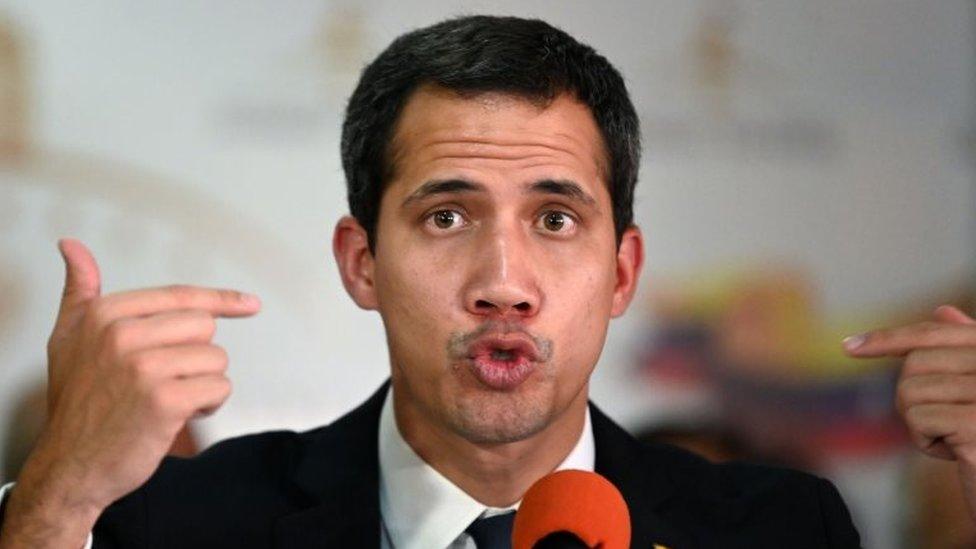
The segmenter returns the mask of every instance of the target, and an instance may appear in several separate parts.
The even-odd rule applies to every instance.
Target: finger
[[[956,460],[957,458],[956,452],[942,439],[937,439],[933,441],[926,447],[919,449],[924,453],[932,457],[945,460]]]
[[[943,442],[951,449],[959,445],[971,443],[976,440],[976,434],[974,426],[976,422],[976,406],[968,405],[935,403],[912,406],[906,409],[904,413],[904,418],[913,440],[919,448],[924,450],[933,446],[938,442]]]
[[[130,352],[148,348],[182,344],[206,344],[210,342],[216,330],[216,321],[210,313],[200,310],[176,310],[143,317],[129,317],[115,321],[106,328],[104,338],[109,350],[119,356]]]
[[[100,272],[97,264],[90,250],[80,240],[65,238],[58,241],[58,247],[65,264],[65,279],[58,317],[58,323],[69,324],[76,318],[80,310],[79,306],[100,295]]]
[[[939,347],[935,348],[924,348],[916,349],[907,353],[902,371],[902,376],[907,377],[930,374],[976,374],[976,347]]]
[[[877,330],[846,338],[843,343],[845,349],[850,355],[858,357],[902,356],[916,348],[967,346],[976,345],[976,325],[949,324],[941,322],[927,321],[900,327]]]
[[[215,345],[201,345],[197,344],[155,348],[138,351],[127,355],[124,360],[127,367],[131,368],[144,383],[155,384],[159,380],[189,378],[197,376],[205,376],[222,375],[227,370],[228,358],[225,349]]]
[[[206,416],[211,414],[223,404],[231,394],[232,387],[229,379],[224,376],[201,376],[176,380],[172,382],[175,390],[179,391],[182,396],[186,417],[193,418]]]
[[[951,323],[972,325],[976,324],[976,320],[969,316],[957,307],[950,305],[941,305],[933,313],[934,318],[938,321]]]
[[[968,375],[934,374],[927,374],[910,377],[902,379],[898,386],[898,408],[904,410],[914,406],[928,404],[976,404],[976,376]]]
[[[168,311],[193,309],[205,311],[215,316],[226,317],[241,317],[254,315],[260,310],[261,304],[258,297],[231,289],[219,289],[185,285],[174,285],[162,287],[133,290],[106,295],[100,300],[98,315],[102,321],[109,322],[125,317],[152,315]]]

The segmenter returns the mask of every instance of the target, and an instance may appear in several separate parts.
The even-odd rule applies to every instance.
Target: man
[[[49,423],[7,501],[0,536],[0,547],[79,547],[93,530],[95,547],[438,547],[495,547],[484,535],[505,539],[513,510],[531,483],[557,468],[593,469],[622,491],[633,521],[633,547],[714,547],[723,546],[855,547],[859,538],[836,491],[828,482],[802,473],[741,465],[716,466],[675,448],[639,445],[587,401],[589,377],[601,351],[610,318],[623,314],[633,296],[643,261],[642,233],[632,224],[632,200],[640,152],[638,120],[620,75],[602,56],[539,20],[465,16],[403,35],[366,68],[348,106],[342,145],[351,214],[336,225],[332,246],[344,285],[358,306],[379,311],[386,330],[392,378],[363,405],[334,423],[305,433],[273,432],[224,441],[195,459],[161,459],[185,419],[214,411],[229,396],[226,353],[211,343],[215,317],[256,314],[258,299],[232,291],[185,287],[158,288],[100,295],[98,267],[84,245],[68,239],[59,244],[68,268],[63,302],[49,345]],[[909,330],[865,339],[864,354],[903,352],[918,343]],[[924,333],[934,346],[940,334],[972,339],[972,328],[940,322]],[[959,357],[946,350],[931,369],[963,370]],[[922,426],[921,438],[950,435],[947,421],[940,430]],[[944,437],[946,453],[968,438]]]

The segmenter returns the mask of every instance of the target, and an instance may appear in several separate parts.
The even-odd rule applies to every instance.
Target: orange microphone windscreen
[[[523,498],[515,517],[513,529],[513,549],[530,549],[540,540],[550,534],[561,531],[573,534],[591,548],[610,549],[627,549],[630,544],[631,528],[628,508],[618,489],[604,477],[595,473],[578,470],[562,470],[545,476],[532,485]]]

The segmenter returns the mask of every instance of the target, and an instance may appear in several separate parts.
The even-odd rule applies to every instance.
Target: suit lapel
[[[652,446],[642,444],[617,425],[591,403],[590,408],[596,450],[595,471],[610,480],[621,492],[628,506],[631,518],[631,546],[643,548],[652,547],[656,544],[667,547],[691,547],[687,537],[669,525],[664,518],[664,514],[678,487],[671,475],[673,464],[669,462],[664,452]]]
[[[277,548],[339,547],[376,548],[380,547],[379,472],[377,440],[379,417],[389,384],[388,381],[362,405],[326,428],[317,429],[303,435],[305,447],[299,451],[290,481],[298,499],[302,503],[300,509],[282,517],[277,521],[274,534]]]

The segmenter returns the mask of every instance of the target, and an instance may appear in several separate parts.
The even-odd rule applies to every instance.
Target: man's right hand
[[[48,421],[11,494],[0,533],[0,547],[29,546],[80,546],[104,508],[148,481],[188,418],[213,413],[228,397],[232,388],[225,374],[228,362],[226,352],[211,342],[215,331],[215,317],[247,317],[260,311],[259,299],[236,291],[186,286],[169,286],[101,295],[99,269],[89,250],[78,240],[64,239],[58,244],[66,265],[66,279],[58,317],[48,343]]]

